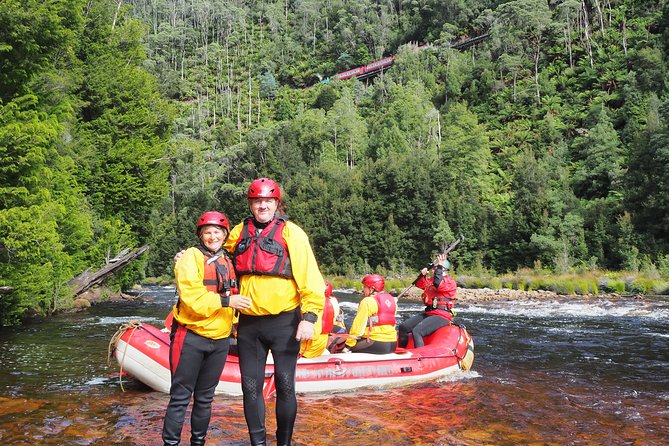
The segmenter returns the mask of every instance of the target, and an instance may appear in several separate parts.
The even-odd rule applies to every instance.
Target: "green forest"
[[[174,253],[194,243],[195,218],[208,209],[222,210],[234,224],[247,216],[246,189],[254,177],[269,176],[284,186],[286,213],[308,233],[324,275],[414,273],[460,234],[466,238],[451,257],[457,271],[506,272],[538,267],[559,273],[582,268],[637,271],[649,267],[669,277],[669,10],[667,1],[627,0],[188,0],[0,0],[0,296],[1,325],[17,324],[28,313],[48,314],[71,305],[72,294],[65,283],[87,269],[101,267],[121,250],[149,245],[148,252],[113,278],[111,286],[122,290],[148,277],[171,277]],[[337,73],[395,55],[394,65],[373,78],[338,80]],[[457,45],[478,36],[476,44]]]

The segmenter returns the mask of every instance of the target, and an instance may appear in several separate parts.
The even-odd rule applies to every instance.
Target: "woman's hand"
[[[248,309],[251,305],[252,300],[248,297],[240,294],[234,294],[229,296],[229,307],[234,308],[240,310],[244,310]]]
[[[306,341],[310,340],[314,338],[314,324],[303,319],[299,324],[297,329],[296,338],[297,341]]]

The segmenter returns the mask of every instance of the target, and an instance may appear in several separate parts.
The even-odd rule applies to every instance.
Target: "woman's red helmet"
[[[326,298],[331,297],[333,293],[333,289],[332,285],[329,281],[325,281],[325,296]]]
[[[195,234],[199,236],[199,231],[202,226],[211,225],[216,225],[225,228],[228,233],[230,232],[230,227],[229,222],[226,216],[220,212],[214,211],[207,211],[200,216],[198,220],[196,229]]]
[[[250,200],[250,198],[275,198],[279,200],[281,199],[281,191],[279,186],[274,180],[267,178],[258,178],[251,183],[249,187],[247,196]]]
[[[383,291],[385,284],[385,280],[381,275],[375,274],[368,274],[363,277],[361,283],[378,292]]]

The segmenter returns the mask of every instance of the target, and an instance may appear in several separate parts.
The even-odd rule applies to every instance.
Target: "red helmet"
[[[364,276],[361,283],[378,292],[382,291],[384,288],[385,282],[384,278],[380,275],[376,274],[369,274]]]
[[[201,227],[207,225],[215,225],[220,226],[226,229],[229,234],[230,230],[230,227],[228,219],[225,215],[219,212],[215,211],[209,211],[202,214],[198,219],[195,234],[199,236],[199,232]]]
[[[325,296],[326,298],[332,296],[333,290],[332,284],[328,281],[326,279],[325,284]]]
[[[279,185],[274,181],[268,178],[258,178],[251,183],[248,190],[247,198],[275,198],[279,200],[281,199],[281,191]]]

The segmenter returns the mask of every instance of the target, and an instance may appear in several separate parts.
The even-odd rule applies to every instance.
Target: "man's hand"
[[[251,305],[251,300],[249,297],[239,294],[233,294],[229,296],[229,307],[234,308],[240,310],[244,310],[248,309]]]
[[[296,340],[299,341],[306,341],[310,340],[314,338],[314,324],[303,319],[299,324],[297,329]]]
[[[185,254],[186,250],[182,250],[175,254],[174,259],[175,264],[179,259],[180,258]]]

